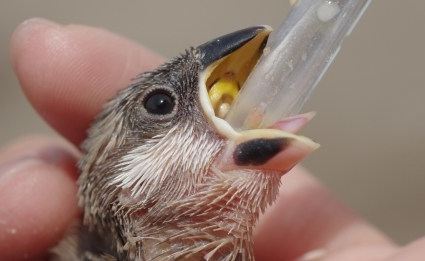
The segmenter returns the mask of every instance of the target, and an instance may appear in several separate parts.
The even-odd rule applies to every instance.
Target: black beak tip
[[[204,68],[212,63],[233,52],[252,39],[256,36],[261,32],[265,30],[270,30],[270,28],[266,26],[256,26],[240,30],[217,38],[213,40],[207,42],[197,47],[201,55],[201,62]]]
[[[286,138],[275,138],[271,139],[261,138],[244,142],[238,145],[235,150],[233,156],[234,161],[236,165],[243,166],[253,165],[254,166],[263,165],[277,154],[285,149],[289,144],[290,140]]]

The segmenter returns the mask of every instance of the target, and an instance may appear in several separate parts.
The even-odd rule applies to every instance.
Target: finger
[[[259,260],[292,260],[301,256],[310,251],[317,250],[315,254],[336,251],[348,246],[366,244],[392,244],[386,236],[367,223],[337,200],[316,180],[299,167],[292,172],[284,176],[281,192],[275,204],[261,218],[257,228],[254,242],[256,255]]]
[[[132,78],[144,71],[152,69],[162,62],[162,58],[137,44],[104,30],[84,26],[74,25],[63,26],[43,19],[36,18],[27,21],[20,25],[13,35],[11,42],[11,58],[16,74],[27,97],[38,112],[45,118],[47,122],[67,138],[76,144],[80,143],[84,137],[89,123],[102,107],[106,100],[110,99],[118,90],[128,85]]]
[[[0,151],[0,260],[15,260],[39,258],[45,254],[46,250],[56,244],[64,235],[67,229],[77,216],[76,189],[75,182],[76,176],[75,167],[75,155],[62,143],[38,137],[19,142]]]

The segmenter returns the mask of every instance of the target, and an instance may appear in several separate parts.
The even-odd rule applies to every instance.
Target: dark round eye
[[[173,111],[175,104],[174,98],[171,94],[164,90],[158,90],[151,93],[146,97],[144,102],[144,106],[149,113],[160,115],[165,115],[170,113]]]

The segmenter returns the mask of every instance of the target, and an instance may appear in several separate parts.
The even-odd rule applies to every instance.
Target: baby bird
[[[258,26],[231,33],[190,49],[151,72],[143,73],[127,88],[121,91],[105,107],[90,128],[88,137],[83,146],[84,155],[79,165],[81,173],[79,180],[79,203],[84,213],[83,219],[53,251],[53,259],[60,260],[254,260],[253,247],[253,228],[260,214],[277,197],[281,176],[316,148],[317,144],[306,138],[284,131],[282,123],[266,129],[234,130],[225,119],[226,113],[261,54],[270,31],[270,27]]]

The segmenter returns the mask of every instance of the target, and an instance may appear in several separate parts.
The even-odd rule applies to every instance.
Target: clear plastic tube
[[[271,34],[261,57],[245,83],[237,99],[225,119],[236,129],[246,129],[262,127],[268,127],[280,119],[298,113],[309,96],[336,56],[344,37],[350,33],[366,9],[371,0],[299,0],[281,26]]]

